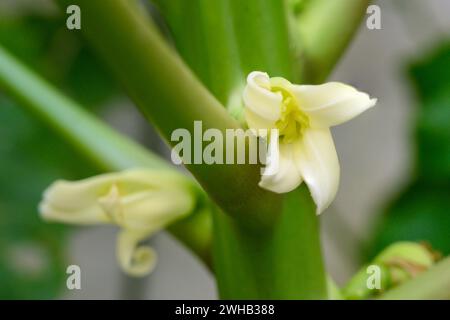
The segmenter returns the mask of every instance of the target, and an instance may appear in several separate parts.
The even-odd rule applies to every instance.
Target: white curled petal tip
[[[122,269],[126,273],[131,276],[138,277],[144,276],[152,272],[156,266],[157,258],[157,254],[151,247],[143,245],[139,245],[139,242],[152,234],[150,233],[146,233],[129,230],[124,230],[119,233],[117,241],[117,258]]]
[[[331,82],[320,85],[292,85],[290,89],[294,92],[302,110],[309,116],[311,127],[323,128],[338,125],[352,119],[376,104],[377,99],[371,98],[367,93],[361,92],[351,86],[337,82]]]
[[[256,71],[249,73],[247,80],[247,84],[244,90],[243,97],[245,107],[251,110],[255,114],[267,121],[274,122],[279,119],[281,110],[282,98],[281,93],[275,93],[270,91],[270,79],[267,73]]]
[[[334,199],[338,190],[340,171],[338,159],[333,140],[329,129],[309,129],[304,131],[302,139],[297,142],[295,152],[296,163],[303,179],[309,188],[311,195],[316,205],[316,213],[320,214],[329,206]]]
[[[271,163],[266,166],[260,180],[259,185],[262,188],[277,193],[284,193],[289,192],[297,188],[301,184],[302,180],[300,174],[294,161],[294,144],[280,144],[279,146],[278,159],[274,159],[274,155],[271,155]]]

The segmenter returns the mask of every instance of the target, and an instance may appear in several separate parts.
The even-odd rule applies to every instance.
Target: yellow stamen
[[[300,137],[304,129],[309,126],[309,120],[305,113],[301,109],[297,99],[286,87],[287,80],[280,78],[272,78],[270,90],[273,92],[280,92],[283,98],[282,102],[280,119],[275,124],[279,132],[280,137],[284,143],[291,143]]]

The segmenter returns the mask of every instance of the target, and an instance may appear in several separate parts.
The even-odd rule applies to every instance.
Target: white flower
[[[117,258],[123,270],[132,276],[142,276],[152,271],[156,262],[156,254],[153,249],[147,246],[138,246],[139,242],[191,212],[194,206],[194,196],[184,181],[170,173],[146,169],[135,169],[117,173],[104,174],[76,182],[62,181],[56,181],[46,190],[39,208],[42,217],[48,220],[74,224],[114,224],[122,227],[117,240]]]
[[[283,78],[271,78],[265,73],[256,71],[249,74],[243,96],[245,107],[245,118],[250,129],[279,129],[279,168],[274,175],[263,175],[259,184],[262,188],[279,193],[289,192],[305,181],[317,206],[317,215],[328,207],[335,197],[339,182],[339,164],[334,144],[329,127],[348,121],[376,104],[376,99],[371,99],[368,95],[342,83],[332,82],[320,85],[295,85]]]

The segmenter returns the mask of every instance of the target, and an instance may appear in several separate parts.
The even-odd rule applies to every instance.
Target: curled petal
[[[247,84],[244,90],[243,97],[245,106],[256,115],[268,121],[273,123],[279,119],[281,109],[282,97],[281,93],[275,93],[270,91],[270,77],[265,73],[256,71],[249,74],[247,78]]]
[[[119,233],[117,241],[117,257],[120,265],[123,271],[132,276],[139,277],[151,273],[155,267],[157,258],[156,252],[151,247],[143,245],[139,245],[139,242],[151,235],[151,233],[143,232],[137,232],[133,230],[124,230]]]
[[[371,99],[368,94],[361,92],[350,86],[342,83],[335,82],[331,82],[320,85],[291,85],[291,90],[295,95],[299,103],[301,109],[306,113],[309,118],[311,127],[320,128],[325,128],[343,123],[355,117],[376,104],[377,99]]]
[[[280,144],[279,147],[278,158],[278,162],[274,164],[273,162],[265,168],[260,181],[259,186],[267,190],[278,193],[283,193],[291,191],[298,187],[302,181],[299,171],[295,163],[294,152],[294,144]]]
[[[338,189],[340,170],[337,155],[332,137],[329,129],[308,129],[303,132],[303,138],[296,142],[295,155],[296,163],[302,177],[309,189],[317,208],[316,213],[320,214],[329,206],[334,199]]]
[[[255,134],[259,136],[264,138],[267,137],[268,133],[269,130],[274,128],[275,126],[275,122],[266,119],[261,117],[257,114],[250,110],[251,109],[246,108],[244,112],[245,112],[245,117],[247,124],[250,129],[256,129]]]

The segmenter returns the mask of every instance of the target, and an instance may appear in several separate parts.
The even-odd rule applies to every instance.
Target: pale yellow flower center
[[[285,79],[272,78],[270,89],[273,92],[278,92],[282,94],[282,101],[281,112],[279,120],[275,123],[276,127],[279,131],[279,135],[283,143],[290,143],[300,138],[304,129],[309,126],[309,120],[306,114],[301,110],[300,105],[296,97],[287,89],[283,85]]]
[[[119,189],[116,183],[111,185],[111,186],[108,192],[105,196],[98,198],[98,202],[106,215],[110,220],[111,223],[115,223],[119,226],[125,226],[126,220],[125,222],[125,217],[123,212],[123,208],[121,202],[121,196],[119,192]]]

